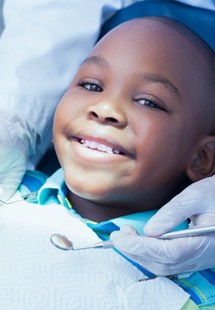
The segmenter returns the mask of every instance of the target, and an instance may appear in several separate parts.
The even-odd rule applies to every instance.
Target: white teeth
[[[98,143],[94,141],[92,141],[81,139],[80,143],[84,145],[89,148],[93,149],[97,149],[97,150],[111,154],[120,154],[120,152],[119,151],[114,149],[109,146],[99,143]]]

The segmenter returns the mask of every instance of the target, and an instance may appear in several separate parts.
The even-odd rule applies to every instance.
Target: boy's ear
[[[204,178],[207,177],[212,176],[215,172],[215,136],[208,136],[204,138],[203,138],[196,148],[192,158],[188,166],[185,171],[186,174],[190,180],[194,182]]]

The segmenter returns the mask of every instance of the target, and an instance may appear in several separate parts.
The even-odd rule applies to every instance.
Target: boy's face
[[[65,180],[70,190],[79,196],[104,205],[121,207],[133,212],[155,208],[159,207],[169,196],[183,176],[195,146],[200,136],[201,124],[200,101],[205,100],[202,83],[205,64],[200,54],[190,43],[175,31],[157,21],[144,20],[131,24],[126,24],[115,30],[100,41],[80,67],[70,87],[62,99],[57,109],[54,124],[54,140],[57,154],[60,162],[65,172]]]

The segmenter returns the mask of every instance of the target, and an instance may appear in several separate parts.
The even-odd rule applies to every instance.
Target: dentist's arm
[[[215,266],[215,234],[205,236],[191,237],[168,240],[162,240],[155,238],[169,231],[188,218],[191,220],[190,227],[199,226],[207,226],[215,224],[215,176],[197,182],[191,185],[159,210],[148,222],[143,229],[146,236],[139,236],[135,230],[129,226],[123,227],[119,232],[115,232],[110,235],[115,247],[127,255],[148,270],[157,275],[169,275],[206,269]]]

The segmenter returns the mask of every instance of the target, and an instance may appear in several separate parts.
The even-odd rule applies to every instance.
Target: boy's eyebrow
[[[85,64],[95,64],[108,68],[106,67],[110,67],[109,66],[107,62],[103,57],[99,56],[91,56],[87,58],[81,63],[81,66]]]
[[[180,93],[178,88],[170,81],[166,78],[152,73],[142,73],[144,74],[140,74],[140,78],[144,81],[148,82],[159,83],[163,85],[165,87],[175,95],[179,98],[180,98]]]
[[[179,98],[180,98],[180,93],[178,89],[172,82],[165,78],[161,76],[151,73],[144,73],[139,75],[141,76],[140,77],[143,81],[163,84],[166,88]],[[98,55],[96,56],[91,56],[87,58],[82,62],[80,66],[84,65],[85,64],[95,64],[108,68],[109,66],[108,62],[102,57]]]

